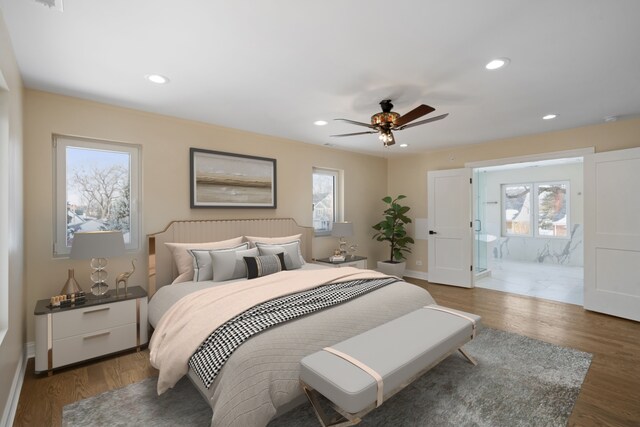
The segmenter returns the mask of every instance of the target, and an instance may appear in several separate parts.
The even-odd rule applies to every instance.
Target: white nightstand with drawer
[[[87,297],[86,303],[65,307],[49,308],[49,300],[38,300],[35,311],[36,342],[35,369],[36,373],[48,371],[50,375],[53,369],[94,358],[132,348],[140,349],[140,345],[147,343],[147,293],[140,287],[129,287],[127,296],[116,297],[110,296],[101,298]]]
[[[328,258],[316,259],[315,262],[323,265],[330,266],[335,268],[348,267],[353,267],[357,268],[366,269],[367,267],[367,257],[351,256],[345,259],[345,261],[331,262]]]

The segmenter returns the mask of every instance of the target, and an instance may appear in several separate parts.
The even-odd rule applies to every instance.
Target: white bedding
[[[205,389],[200,380],[193,375],[188,375],[213,409],[212,426],[264,426],[275,416],[293,407],[302,395],[299,385],[299,363],[302,358],[326,346],[330,346],[423,306],[435,303],[427,291],[421,288],[404,282],[397,282],[348,302],[311,314],[264,331],[248,340],[233,353],[209,390]],[[190,282],[164,287],[152,297],[149,307],[150,318],[156,326],[163,312],[183,295],[208,287],[223,286],[230,283]],[[307,270],[331,268],[307,263],[303,268]]]
[[[223,282],[203,281],[198,282],[194,281],[189,281],[163,286],[155,293],[149,302],[148,307],[148,319],[151,326],[155,328],[163,314],[176,302],[181,298],[187,295],[200,290],[218,286],[222,286],[241,281],[246,281],[246,278],[242,278]],[[314,270],[330,268],[330,267],[312,263],[307,263],[302,266],[301,270]]]

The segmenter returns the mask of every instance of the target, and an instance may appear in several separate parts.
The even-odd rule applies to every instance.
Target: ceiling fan
[[[430,113],[436,110],[433,107],[423,104],[415,108],[402,116],[398,113],[392,111],[393,105],[389,99],[380,102],[382,112],[374,114],[371,118],[371,124],[341,118],[335,119],[357,125],[367,127],[370,131],[333,135],[329,135],[332,137],[341,137],[379,133],[379,138],[383,143],[385,147],[387,147],[395,144],[395,139],[392,131],[397,131],[443,119],[448,116],[448,113],[438,116],[416,122],[413,121]]]

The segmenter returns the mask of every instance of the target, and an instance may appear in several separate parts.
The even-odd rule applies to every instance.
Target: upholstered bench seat
[[[357,417],[380,405],[382,401],[403,388],[456,350],[461,350],[464,356],[476,363],[460,348],[474,336],[481,317],[476,315],[434,305],[417,310],[301,359],[301,384],[317,411],[316,406],[309,392],[315,391],[330,400],[341,414],[350,419],[347,414],[353,414],[352,424],[360,421]]]

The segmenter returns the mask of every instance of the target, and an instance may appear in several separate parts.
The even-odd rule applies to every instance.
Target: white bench
[[[480,321],[480,316],[435,305],[431,305],[417,310],[308,356],[302,359],[300,379],[301,385],[323,426],[347,426],[359,423],[362,416],[379,406],[387,399],[408,385],[457,350],[472,363],[477,364],[461,347],[473,338]],[[320,406],[319,394],[327,398],[339,415],[330,420]]]

